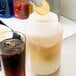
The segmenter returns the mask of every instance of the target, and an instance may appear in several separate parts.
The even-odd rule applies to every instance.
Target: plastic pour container
[[[29,18],[29,24],[27,30],[27,45],[28,49],[30,52],[30,57],[31,67],[34,73],[38,75],[48,75],[54,72],[59,69],[60,65],[61,51],[62,35],[62,27],[60,23],[58,22],[58,18],[56,14],[52,12],[50,12],[46,15],[42,16],[35,13],[31,14]]]

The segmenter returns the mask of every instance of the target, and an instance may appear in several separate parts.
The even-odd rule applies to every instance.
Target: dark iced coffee
[[[25,53],[24,42],[22,40],[18,39],[7,39],[5,40],[0,43],[1,55],[1,59],[2,61],[5,74],[5,76],[25,76]]]

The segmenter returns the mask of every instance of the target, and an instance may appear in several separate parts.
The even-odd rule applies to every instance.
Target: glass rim
[[[21,35],[22,38],[21,38],[21,41],[22,43],[20,44],[20,41],[19,44],[17,46],[21,46],[22,49],[22,46],[24,47],[22,51],[25,49],[25,43],[26,41],[25,42],[26,38],[24,34],[18,31],[13,31],[20,34],[19,35]],[[0,47],[0,55],[14,55],[18,53],[14,51],[14,52],[12,52],[10,54],[8,54],[9,52],[8,52],[7,53],[5,52],[5,53],[1,52],[2,49],[3,49],[3,47],[2,48]],[[13,39],[14,41],[15,39],[11,38],[8,37],[8,38],[5,38],[2,40],[0,41],[0,46],[2,46],[3,45],[2,42],[4,42],[6,40],[6,41],[9,41],[9,40]],[[9,48],[7,46],[6,49],[4,49],[5,50],[7,51],[7,50],[13,49],[13,48],[16,49],[16,47],[13,46],[13,47],[10,48],[10,47]],[[5,31],[5,32],[0,33],[0,34],[9,33],[10,34],[10,32],[13,33],[12,31]],[[21,51],[18,51],[19,54]],[[18,41],[18,40],[17,40]],[[22,41],[23,41],[23,42]]]
[[[23,40],[23,42],[26,42],[26,38],[25,34],[21,33],[23,32],[18,31],[14,31],[15,32],[20,34]],[[1,32],[0,35],[1,37],[1,34],[7,33],[11,33],[9,32],[13,33],[13,31],[5,31],[3,32]],[[0,39],[0,43],[6,39],[10,39],[9,38],[5,38],[1,40]]]

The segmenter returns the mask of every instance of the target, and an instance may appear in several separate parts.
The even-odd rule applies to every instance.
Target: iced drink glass
[[[29,19],[30,19],[30,22],[29,27],[27,31],[27,45],[28,49],[30,52],[30,56],[31,66],[34,73],[40,75],[45,75],[45,76],[50,74],[56,71],[60,66],[61,51],[62,35],[62,27],[58,21],[57,15],[51,12],[44,16],[41,16],[35,13],[33,13]]]
[[[16,35],[13,35],[13,32],[3,32],[5,33],[1,33],[1,35],[5,34],[5,38],[0,42],[0,52],[2,65],[0,66],[2,66],[2,70],[4,71],[5,76],[25,76],[25,36],[21,33],[17,32]]]

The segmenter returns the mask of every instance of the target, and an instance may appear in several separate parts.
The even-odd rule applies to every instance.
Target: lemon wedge
[[[33,4],[34,11],[39,14],[42,15],[47,15],[45,14],[49,13],[50,9],[50,7],[47,1],[46,0],[42,0],[42,5],[40,6],[35,6],[37,5]]]

